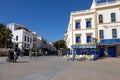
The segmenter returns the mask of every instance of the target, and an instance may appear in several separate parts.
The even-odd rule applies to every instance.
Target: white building
[[[50,51],[53,52],[57,50],[56,49],[52,44],[53,43],[48,43],[47,40],[46,40],[42,37],[41,36],[37,36],[37,45],[39,45],[40,50],[40,54],[42,54],[46,51]],[[54,53],[50,53],[52,54]]]
[[[33,36],[33,48],[34,50],[38,50],[39,48],[38,40],[38,36],[37,32],[32,32]]]
[[[24,49],[28,50],[33,48],[33,35],[30,30],[29,31],[26,27],[25,29],[25,26],[14,23],[10,23],[12,24],[8,24],[7,27],[11,30],[13,35],[12,40],[13,44],[14,42],[16,46],[22,51],[24,51]],[[14,47],[15,47],[15,46],[14,45]]]
[[[120,16],[119,18],[120,14],[120,0],[115,0],[111,2],[106,2],[103,4],[104,3],[97,4],[96,11],[97,9],[97,20],[98,20],[97,22],[98,26],[97,24],[98,32],[98,40],[100,43],[99,45],[101,53],[100,52],[101,56],[104,56],[104,51],[109,55],[115,57],[113,56],[117,56],[120,55]]]
[[[77,53],[80,53],[80,49],[87,48],[96,48],[97,42],[100,50],[100,56],[103,56],[105,51],[106,52],[107,52],[109,56],[113,56],[120,55],[120,22],[120,0],[106,1],[108,2],[97,3],[97,1],[95,0],[93,0],[93,2],[90,9],[86,10],[71,12],[69,26],[68,24],[68,29],[65,38],[67,47],[71,49],[77,49]]]
[[[56,49],[50,41],[48,44],[49,45],[48,49],[52,51],[56,51]]]
[[[51,51],[55,50],[54,49],[54,47],[47,42],[47,40],[40,36],[35,32],[33,32],[28,29],[24,26],[19,24],[13,23],[9,24],[6,26],[11,30],[13,35],[12,40],[12,41],[14,44],[14,48],[17,47],[18,48],[25,53],[28,54],[29,49],[32,49],[34,51],[39,51],[40,52],[41,50],[41,53],[43,49],[47,50],[47,49]]]

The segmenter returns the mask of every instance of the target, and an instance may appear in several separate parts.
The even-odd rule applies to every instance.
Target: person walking
[[[38,54],[38,53],[39,52],[35,51],[35,55],[37,58]]]
[[[14,62],[16,62],[17,56],[17,54],[15,50],[14,52]]]
[[[29,57],[31,61],[32,59],[32,50],[30,48],[29,53]]]
[[[46,51],[45,54],[46,55],[49,53]]]

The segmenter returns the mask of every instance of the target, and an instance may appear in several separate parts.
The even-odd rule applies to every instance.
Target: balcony
[[[88,9],[86,10],[75,11],[71,12],[71,15],[81,14],[85,13],[89,13],[94,12],[94,10]]]
[[[113,0],[115,1],[110,1],[98,3],[95,5],[98,7],[111,6],[109,5],[113,6],[111,5],[116,5],[120,4],[120,0]]]

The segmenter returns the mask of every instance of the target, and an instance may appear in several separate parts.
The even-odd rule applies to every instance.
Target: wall
[[[100,42],[99,35],[99,30],[104,30],[104,39],[112,39],[112,29],[117,29],[117,37],[120,38],[120,34],[119,36],[120,32],[120,16],[119,18],[120,14],[120,10],[118,6],[118,8],[113,8],[115,7],[111,8],[108,7],[108,9],[104,9],[104,8],[97,11],[97,16],[100,14],[104,15],[103,16],[103,23],[101,24],[98,23],[100,22],[97,22],[98,26],[98,39]],[[116,13],[116,22],[111,22],[111,13]],[[99,20],[97,17],[98,21],[99,21]],[[109,35],[109,36],[108,37],[108,35]]]

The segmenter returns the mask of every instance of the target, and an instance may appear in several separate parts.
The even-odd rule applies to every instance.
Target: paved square
[[[27,57],[19,58],[17,62],[15,63],[9,63],[4,60],[7,58],[3,57],[0,57],[0,80],[120,80],[120,57],[114,58],[108,58],[102,59],[95,61],[66,61],[63,57],[51,56],[39,56],[41,57],[34,58],[31,60],[29,60],[29,57]]]

